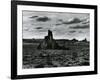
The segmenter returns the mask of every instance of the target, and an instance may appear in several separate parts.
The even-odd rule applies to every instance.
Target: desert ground
[[[23,39],[23,67],[24,69],[33,68],[43,68],[58,67],[64,67],[79,66],[89,66],[89,41],[78,41],[66,40],[60,39],[62,40],[56,40],[56,42],[61,46],[63,46],[67,49],[37,49],[37,48],[39,44],[39,43],[43,41],[42,39]]]

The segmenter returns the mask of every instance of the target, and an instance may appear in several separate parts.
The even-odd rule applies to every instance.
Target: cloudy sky
[[[50,30],[52,31],[55,39],[71,39],[75,38],[79,40],[81,40],[85,38],[87,38],[87,40],[89,40],[90,26],[90,15],[87,13],[75,13],[59,12],[51,12],[35,11],[24,11],[22,12],[23,16],[23,38],[27,39],[36,38],[34,39],[45,38],[43,37],[47,35],[47,31]]]

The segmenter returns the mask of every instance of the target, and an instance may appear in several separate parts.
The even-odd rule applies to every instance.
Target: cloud
[[[35,20],[42,22],[45,22],[50,20],[51,19],[45,16],[43,17],[39,17]]]
[[[88,24],[89,22],[90,21],[86,22],[82,22],[82,24]]]
[[[86,20],[81,23],[83,24],[89,24],[91,22],[88,20]]]
[[[29,18],[37,18],[39,16],[32,16]]]
[[[81,31],[79,31],[79,33],[84,33]]]
[[[63,22],[63,24],[71,24],[83,22],[78,18],[72,18],[70,19],[66,22]]]
[[[58,24],[54,24],[57,26],[62,25],[61,23],[56,23]]]
[[[62,19],[58,19],[58,21],[62,22],[63,20]]]
[[[78,25],[70,27],[72,29],[85,29],[89,28],[89,24],[85,24],[87,25]]]
[[[80,23],[84,20],[80,20],[79,18],[71,18],[67,21],[63,21],[62,19],[57,20],[61,22],[62,23],[60,23],[55,24],[57,25],[70,24]]]
[[[69,33],[75,33],[77,31],[72,30],[74,31],[69,31]]]
[[[57,22],[59,22],[54,25],[58,26],[63,24],[63,20],[62,19],[58,19]]]
[[[34,29],[44,29],[41,27],[37,27]]]

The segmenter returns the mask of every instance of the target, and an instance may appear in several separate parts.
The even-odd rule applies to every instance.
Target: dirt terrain
[[[41,49],[37,49],[37,48],[39,44],[42,40],[43,39],[32,39],[30,40],[23,40],[23,66],[24,70],[26,68],[38,68],[53,67],[62,67],[77,66],[89,66],[89,42],[82,41],[78,41],[64,40],[56,40],[56,42],[61,46],[63,46],[67,49],[45,49],[47,50]]]

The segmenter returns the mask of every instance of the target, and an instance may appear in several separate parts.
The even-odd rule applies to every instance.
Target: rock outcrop
[[[87,41],[86,37],[83,41],[82,39],[82,42],[87,42]]]
[[[43,41],[43,42],[40,43],[38,47],[38,49],[58,49],[59,47],[55,40],[53,39],[53,35],[51,30],[48,30],[48,35],[46,36],[45,37]]]

